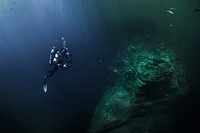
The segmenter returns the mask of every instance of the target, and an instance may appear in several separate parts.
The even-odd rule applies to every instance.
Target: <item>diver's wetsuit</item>
[[[54,47],[53,48],[51,51],[50,56],[49,63],[51,67],[48,71],[46,76],[45,74],[44,78],[43,76],[43,88],[46,93],[47,89],[47,85],[46,81],[48,77],[54,76],[52,75],[60,69],[58,68],[67,68],[71,67],[72,63],[71,57],[72,55],[73,54],[69,53],[68,48],[66,46],[66,40],[65,42],[63,38],[62,37],[63,43],[63,45],[61,49],[59,50]]]

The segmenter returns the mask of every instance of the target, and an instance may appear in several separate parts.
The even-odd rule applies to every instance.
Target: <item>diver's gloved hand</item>
[[[46,94],[47,91],[47,83],[44,83],[43,85],[43,89]]]

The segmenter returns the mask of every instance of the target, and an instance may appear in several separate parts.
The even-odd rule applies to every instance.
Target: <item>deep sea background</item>
[[[198,126],[200,122],[200,100],[199,96],[200,92],[199,84],[200,78],[200,12],[194,12],[195,9],[200,8],[200,0],[164,0],[160,1],[156,0],[1,0],[0,3],[0,132],[5,133],[77,133],[86,133],[88,124],[91,118],[94,109],[104,91],[108,81],[106,79],[109,74],[108,70],[114,57],[115,57],[123,46],[123,41],[137,37],[148,36],[154,38],[160,38],[165,41],[167,45],[174,47],[180,55],[182,60],[185,64],[187,77],[190,86],[190,90],[188,95],[181,104],[174,119],[173,132],[188,132],[200,130]],[[71,69],[57,72],[52,78],[48,79],[48,92],[44,93],[42,89],[42,78],[46,73],[49,68],[48,60],[50,51],[53,46],[59,46],[60,42],[55,44],[56,40],[59,42],[62,36],[64,36],[68,46],[73,55],[72,59],[73,63]],[[169,9],[174,8],[175,15],[165,14],[160,11]]]

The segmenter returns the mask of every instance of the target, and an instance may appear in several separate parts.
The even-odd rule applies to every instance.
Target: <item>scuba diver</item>
[[[62,39],[63,43],[61,48],[59,49],[58,49],[55,47],[53,47],[50,53],[49,63],[51,67],[48,71],[46,75],[43,78],[43,88],[44,92],[47,92],[47,78],[51,77],[56,72],[60,69],[70,68],[72,64],[72,59],[71,61],[72,54],[71,54],[66,46],[66,42],[64,38],[65,37],[60,38]]]

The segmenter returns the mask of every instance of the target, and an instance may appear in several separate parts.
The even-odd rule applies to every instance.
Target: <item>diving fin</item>
[[[43,89],[46,94],[47,91],[47,83],[44,83],[43,85]]]

